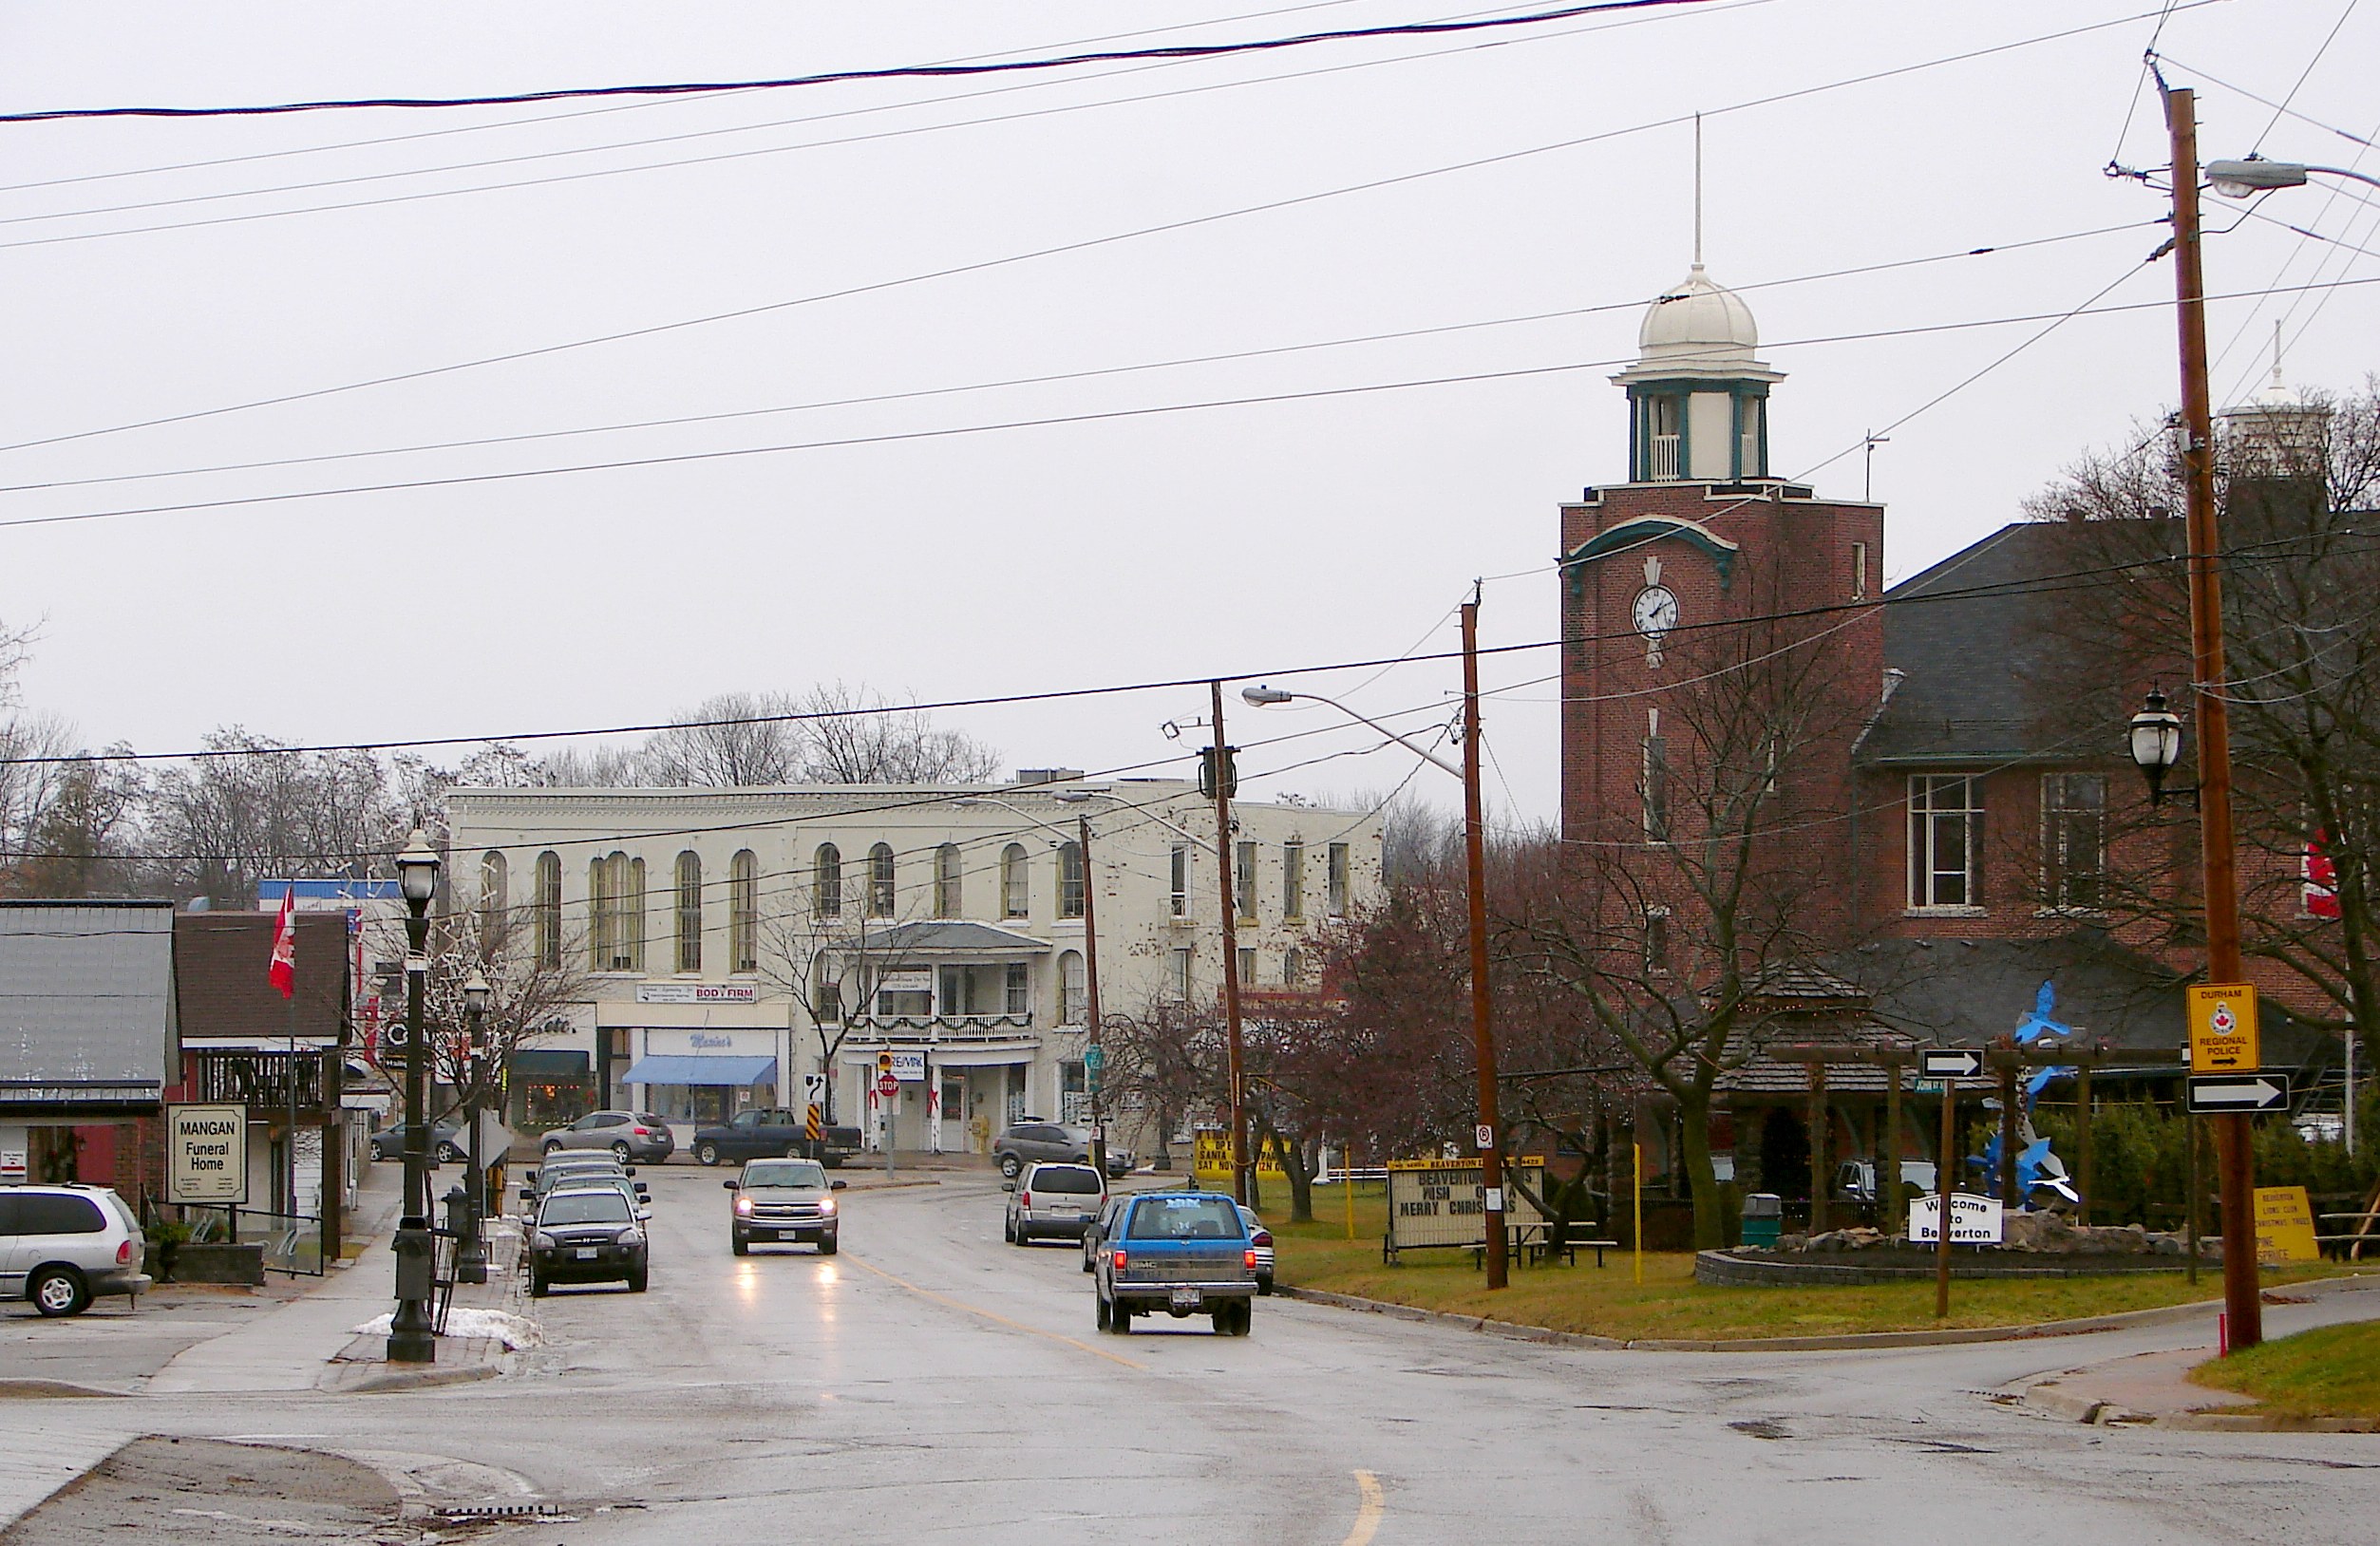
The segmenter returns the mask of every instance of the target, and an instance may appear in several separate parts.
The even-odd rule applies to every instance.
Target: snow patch
[[[449,1310],[444,1336],[460,1339],[485,1338],[500,1341],[508,1351],[542,1346],[541,1329],[536,1322],[505,1311],[460,1307]],[[349,1329],[353,1335],[387,1335],[392,1329],[393,1313],[385,1313]]]

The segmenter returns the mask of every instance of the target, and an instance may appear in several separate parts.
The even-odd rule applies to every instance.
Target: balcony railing
[[[289,1110],[293,1104],[291,1080],[295,1079],[294,1105],[301,1117],[321,1117],[323,1055],[319,1050],[300,1049],[293,1059],[288,1051],[195,1051],[189,1054],[196,1100],[205,1103],[246,1103],[256,1117]]]
[[[848,1023],[849,1038],[857,1042],[886,1041],[966,1042],[1008,1039],[1032,1031],[1035,1017],[1029,1012],[983,1015],[956,1015],[865,1014],[852,1016]]]
[[[1676,481],[1680,476],[1680,452],[1682,436],[1655,434],[1650,437],[1650,464],[1647,481]]]

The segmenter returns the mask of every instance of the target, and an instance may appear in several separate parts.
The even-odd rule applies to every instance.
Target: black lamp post
[[[2131,718],[2129,728],[2129,747],[2132,758],[2146,779],[2152,806],[2159,804],[2164,796],[2163,779],[2180,759],[2182,722],[2169,709],[2163,693],[2152,688],[2146,697],[2143,710]],[[2175,794],[2189,793],[2195,800],[2196,790],[2175,790]]]
[[[441,864],[419,827],[395,860],[401,892],[407,906],[406,1091],[406,1122],[403,1157],[404,1211],[394,1241],[397,1304],[385,1353],[389,1363],[434,1363],[435,1338],[430,1310],[433,1273],[433,1239],[429,1214],[427,1165],[429,1158],[425,1105],[425,1053],[423,1001],[427,967],[428,905],[435,895]]]
[[[467,1129],[468,1172],[456,1262],[457,1282],[466,1284],[484,1284],[487,1280],[487,1256],[482,1226],[486,1198],[480,1138],[480,1091],[485,1068],[484,1021],[492,990],[482,971],[476,966],[463,988],[467,1031],[464,1069],[464,1111]]]

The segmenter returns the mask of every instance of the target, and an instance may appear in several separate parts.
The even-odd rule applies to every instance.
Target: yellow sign
[[[2255,987],[2244,984],[2196,985],[2186,990],[2190,1036],[2190,1071],[2194,1074],[2254,1071],[2261,1066]]]
[[[1216,1129],[1199,1129],[1195,1136],[1194,1172],[1200,1178],[1230,1182],[1233,1174],[1231,1139],[1228,1132]],[[1268,1146],[1259,1146],[1252,1134],[1252,1173],[1261,1178],[1285,1180],[1286,1177],[1273,1158]]]
[[[2320,1254],[2308,1192],[2303,1186],[2257,1188],[2254,1195],[2258,1259],[2264,1265],[2317,1261]]]

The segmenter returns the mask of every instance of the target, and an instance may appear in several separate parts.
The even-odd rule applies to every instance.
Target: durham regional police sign
[[[244,1204],[247,1200],[246,1166],[247,1107],[243,1104],[170,1105],[165,1113],[167,1201],[178,1204]]]

